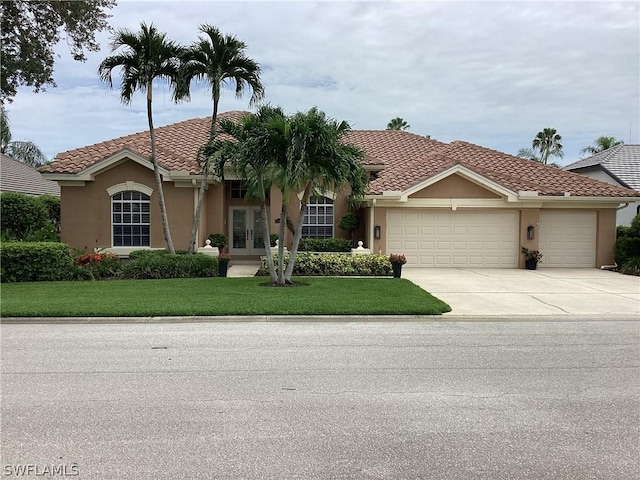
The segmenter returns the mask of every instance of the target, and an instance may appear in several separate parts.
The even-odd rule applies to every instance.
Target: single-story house
[[[352,130],[344,138],[367,153],[362,163],[371,176],[368,192],[359,210],[361,226],[355,237],[376,253],[404,253],[410,266],[447,267],[524,268],[521,246],[539,250],[545,255],[541,267],[596,267],[613,262],[617,207],[640,197],[638,192],[462,141],[445,143],[404,131]],[[146,131],[61,153],[41,171],[44,177],[58,182],[61,188],[62,239],[75,248],[107,247],[120,254],[138,248],[165,247],[152,166],[148,159],[151,153],[149,135]],[[197,118],[156,128],[157,149],[172,236],[176,249],[188,248],[199,176],[195,161],[197,149],[207,140],[211,118]],[[229,251],[234,257],[260,255],[263,249],[258,222],[258,207],[247,202],[240,179],[227,179],[223,183],[211,179],[203,205],[198,241],[201,246],[210,233],[225,233],[229,238]],[[348,209],[345,193],[325,192],[310,203],[302,235],[312,237],[349,236],[337,226]],[[270,225],[275,233],[280,202],[279,192],[271,192]],[[222,113],[219,117],[236,120],[247,113],[237,111]]]
[[[12,192],[35,196],[46,195],[44,194],[60,197],[60,187],[56,182],[47,180],[41,176],[37,169],[5,154],[0,154],[0,192]]]
[[[640,145],[632,145],[620,144],[598,153],[592,156],[578,161],[564,167],[565,170],[577,173],[615,185],[633,189],[640,192]],[[628,226],[636,215],[640,214],[640,201],[629,202],[617,211],[617,224]]]

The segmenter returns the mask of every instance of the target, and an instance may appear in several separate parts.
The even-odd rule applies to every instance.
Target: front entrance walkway
[[[582,315],[601,316],[605,319],[623,316],[640,319],[640,278],[596,269],[540,269],[533,271],[521,269],[444,269],[404,268],[401,275],[448,303],[453,311],[447,315],[492,316],[555,316]]]
[[[227,277],[251,277],[255,276],[258,271],[260,267],[260,260],[232,260],[231,264],[228,270]]]

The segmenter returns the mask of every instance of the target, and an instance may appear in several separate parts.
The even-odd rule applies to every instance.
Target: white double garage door
[[[520,251],[520,226],[519,211],[502,210],[481,212],[463,211],[442,211],[418,209],[389,209],[387,213],[387,253],[403,253],[407,258],[407,266],[428,267],[442,267],[517,268]],[[592,211],[551,211],[541,211],[535,234],[539,240],[539,249],[543,255],[543,260],[538,267],[563,267],[578,268],[595,266],[595,257],[597,224],[596,213]]]

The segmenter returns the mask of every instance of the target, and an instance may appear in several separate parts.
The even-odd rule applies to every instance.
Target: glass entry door
[[[254,206],[234,206],[230,208],[230,229],[229,236],[230,240],[229,245],[231,255],[260,255],[264,254],[263,232],[261,218],[260,207]]]

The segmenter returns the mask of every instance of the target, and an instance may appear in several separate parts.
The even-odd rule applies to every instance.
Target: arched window
[[[131,190],[117,192],[111,196],[112,214],[112,229],[113,247],[146,246],[150,246],[150,196],[139,191]]]
[[[333,237],[334,231],[334,200],[328,197],[322,196],[318,196],[310,198],[304,220],[302,232],[302,237],[307,238],[329,238]]]

